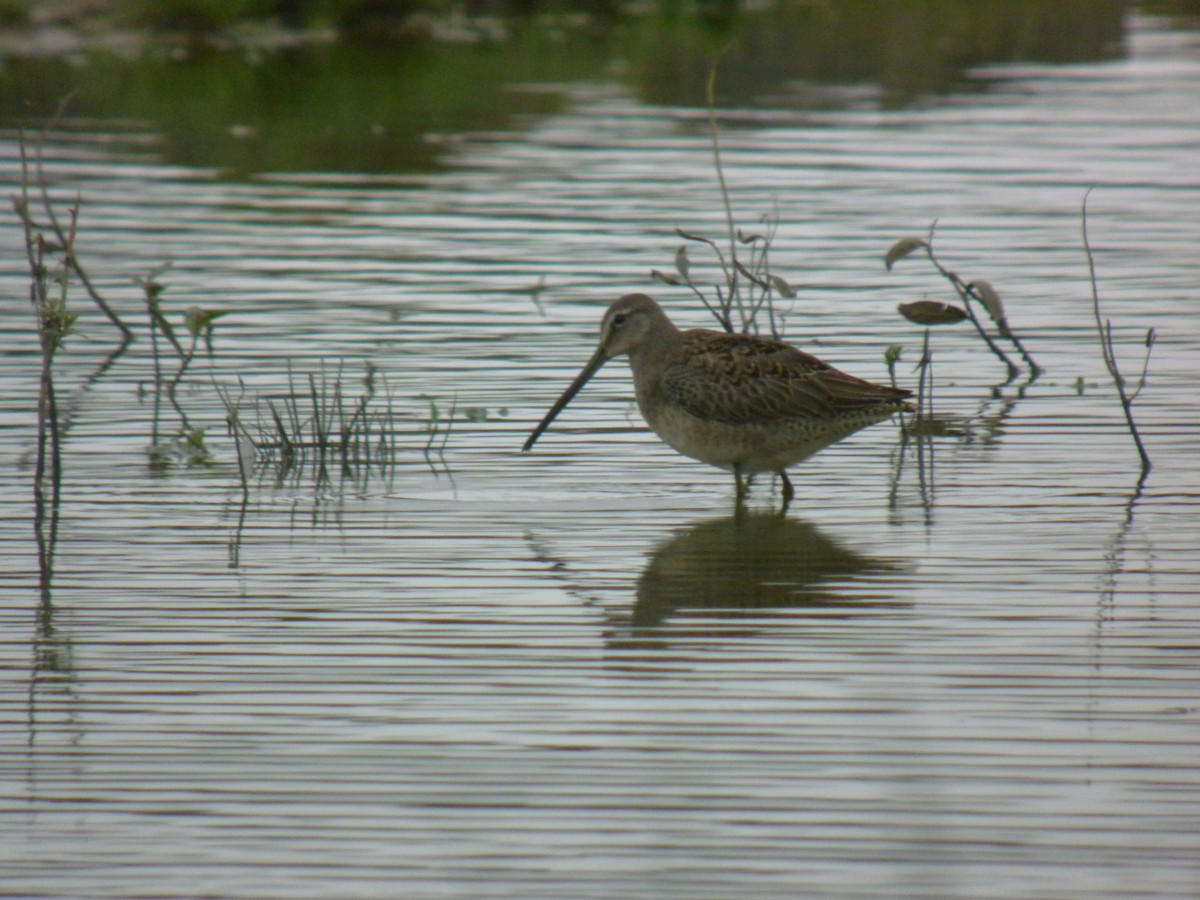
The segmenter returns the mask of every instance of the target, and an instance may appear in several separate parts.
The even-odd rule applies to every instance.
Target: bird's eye
[[[626,314],[617,314],[612,318],[611,323],[612,327],[615,328],[621,327],[626,321]]]

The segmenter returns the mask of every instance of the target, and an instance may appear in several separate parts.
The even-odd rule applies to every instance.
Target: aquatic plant
[[[340,361],[332,377],[323,364],[317,372],[299,376],[288,367],[287,392],[258,394],[251,401],[253,416],[248,424],[241,411],[246,389],[241,378],[236,398],[228,387],[213,383],[224,405],[228,431],[238,447],[238,464],[243,491],[248,492],[250,479],[257,464],[270,468],[277,480],[310,467],[319,485],[328,479],[330,467],[336,467],[345,478],[390,471],[396,459],[398,433],[393,391],[369,363],[361,382],[365,389],[355,396],[344,379],[344,366]]]
[[[775,297],[794,298],[797,294],[785,278],[771,271],[770,252],[778,226],[778,215],[763,215],[760,219],[762,230],[748,233],[735,226],[729,189],[724,176],[715,108],[715,88],[716,66],[710,70],[707,85],[707,98],[710,135],[715,171],[726,220],[728,251],[724,252],[715,240],[680,228],[675,231],[684,240],[705,245],[714,253],[723,277],[722,283],[714,285],[715,303],[691,277],[691,262],[686,245],[677,248],[674,259],[675,275],[657,269],[651,270],[651,277],[665,284],[688,287],[699,299],[726,332],[760,333],[759,315],[765,310],[771,335],[778,340],[782,334],[782,318],[775,308]],[[739,248],[747,248],[748,258],[739,255]]]
[[[37,458],[35,472],[35,490],[40,491],[48,474],[55,486],[60,482],[61,462],[59,416],[54,380],[54,359],[63,342],[75,325],[79,314],[68,310],[68,293],[71,280],[74,241],[77,233],[78,207],[71,208],[69,226],[59,243],[48,240],[36,224],[29,211],[28,180],[23,176],[20,196],[13,202],[23,226],[25,253],[30,272],[30,297],[36,321],[41,357],[39,381]],[[25,162],[23,144],[21,162]]]
[[[1020,339],[1010,326],[998,291],[987,281],[980,279],[968,282],[944,265],[933,250],[936,219],[930,226],[926,237],[905,237],[895,242],[884,256],[885,267],[889,272],[897,262],[921,251],[938,273],[950,283],[961,302],[961,307],[933,301],[921,301],[901,305],[899,311],[910,321],[927,327],[936,324],[950,324],[967,319],[990,350],[1007,368],[1010,382],[1021,372],[988,331],[974,309],[974,303],[981,305],[993,322],[1000,338],[1009,342],[1016,348],[1030,370],[1030,381],[1036,379],[1042,371],[1025,348]]]
[[[51,198],[43,164],[40,138],[32,163],[29,157],[28,144],[23,130],[17,135],[21,166],[20,194],[13,201],[14,209],[24,229],[27,246],[33,237],[41,243],[43,250],[59,254],[58,262],[62,277],[75,276],[89,297],[121,332],[124,344],[132,340],[133,332],[94,285],[76,252],[75,243],[82,200],[78,196],[68,210],[68,225],[64,226]],[[31,187],[35,180],[40,208],[45,220],[36,220],[31,195]],[[60,104],[47,129],[60,117],[70,99],[69,97]],[[53,240],[46,238],[47,231],[53,234]]]
[[[236,443],[240,482],[246,492],[256,462],[267,462],[280,478],[311,459],[320,482],[332,462],[345,474],[391,467],[397,451],[397,434],[392,392],[384,386],[383,409],[379,409],[375,370],[368,365],[364,394],[352,397],[343,385],[340,363],[336,377],[329,379],[323,366],[319,374],[306,376],[307,389],[299,388],[289,367],[287,393],[281,396],[263,395],[254,399],[258,413],[251,428],[241,413],[246,388],[239,377],[237,392],[217,382],[210,368],[208,377],[225,410],[227,430]],[[75,325],[80,313],[68,309],[68,289],[77,280],[122,332],[121,346],[92,376],[97,379],[135,337],[135,332],[94,289],[75,252],[80,203],[76,202],[62,218],[51,206],[40,164],[34,173],[22,141],[22,190],[12,203],[24,230],[32,299],[42,353],[38,417],[38,452],[35,480],[37,492],[48,478],[57,489],[61,473],[61,414],[54,386],[53,365],[56,353]],[[181,388],[202,351],[213,361],[215,328],[227,311],[191,307],[181,312],[170,309],[165,299],[168,287],[164,278],[171,265],[168,261],[133,279],[142,292],[150,343],[155,403],[148,454],[153,466],[208,464],[212,461],[205,430],[181,400]],[[440,434],[439,454],[443,454],[455,410],[443,421],[436,411],[426,428],[430,441],[424,449],[429,460],[434,438]],[[164,394],[179,426],[160,433],[159,398]],[[33,215],[32,187],[36,178],[47,225]],[[487,411],[472,407],[468,417],[486,417]]]
[[[169,262],[156,267],[145,276],[136,277],[134,281],[142,290],[147,310],[152,353],[156,402],[151,441],[147,451],[154,463],[161,466],[180,458],[189,464],[205,463],[211,460],[205,442],[205,429],[194,425],[178,399],[178,388],[197,351],[199,339],[202,332],[211,358],[212,352],[212,322],[225,313],[188,310],[183,317],[183,324],[191,336],[191,343],[185,348],[162,306],[162,297],[166,287],[160,277],[171,267]],[[179,430],[164,440],[159,436],[158,395],[163,389],[180,422]],[[165,374],[162,348],[163,342],[171,347],[178,358],[177,367],[169,377]]]

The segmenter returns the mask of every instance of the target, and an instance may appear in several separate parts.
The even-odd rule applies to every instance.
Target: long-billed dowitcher
[[[734,472],[738,500],[743,499],[752,475],[766,471],[781,475],[785,505],[795,493],[785,469],[868,425],[915,407],[904,399],[911,391],[872,383],[842,372],[812,355],[779,341],[756,336],[731,334],[705,329],[679,330],[650,296],[634,293],[614,301],[603,318],[598,347],[586,365],[530,435],[522,448],[527,452],[555,418],[605,362],[624,353],[629,356],[638,406],[649,427],[672,448],[687,456]]]

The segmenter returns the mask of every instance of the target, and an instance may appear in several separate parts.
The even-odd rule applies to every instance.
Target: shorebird
[[[706,329],[679,330],[652,297],[634,292],[615,301],[603,316],[598,349],[527,439],[522,450],[527,451],[602,365],[614,357],[628,354],[637,402],[644,420],[660,438],[683,455],[734,472],[737,501],[743,500],[753,474],[772,471],[780,476],[785,507],[795,494],[786,469],[864,427],[916,407],[905,399],[912,391],[873,383],[842,372],[814,356],[783,342],[758,336],[730,334]]]

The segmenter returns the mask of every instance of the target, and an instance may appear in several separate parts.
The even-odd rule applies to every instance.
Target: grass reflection
[[[761,8],[737,4],[652,4],[636,14],[601,6],[572,16],[520,3],[510,15],[490,18],[490,28],[393,27],[329,32],[236,32],[218,39],[173,31],[150,33],[131,54],[116,54],[84,35],[70,55],[38,55],[19,42],[0,43],[0,123],[46,121],[67,94],[78,126],[99,119],[126,121],[161,136],[161,153],[172,163],[219,170],[236,177],[262,172],[343,171],[385,173],[429,171],[438,168],[448,135],[522,127],[529,118],[552,112],[567,102],[557,89],[513,90],[514,85],[558,86],[619,80],[644,103],[704,107],[705,81],[718,54],[722,60],[718,105],[812,108],[852,102],[845,93],[820,90],[821,85],[870,86],[867,95],[882,106],[905,106],[930,95],[974,89],[972,70],[980,65],[1027,60],[1062,62],[1107,58],[1121,54],[1126,4],[1115,0],[1100,2],[1033,0],[1004,4],[927,3],[894,5],[850,0],[820,4],[774,3]]]

